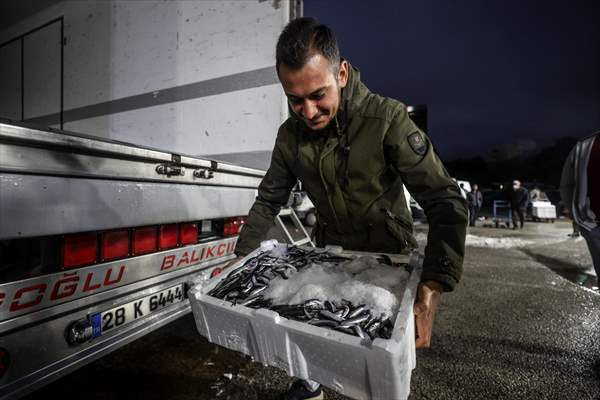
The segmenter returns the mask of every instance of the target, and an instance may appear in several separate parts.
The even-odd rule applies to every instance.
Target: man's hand
[[[416,345],[417,348],[425,348],[430,346],[433,322],[436,311],[441,299],[441,294],[443,291],[443,286],[434,281],[426,281],[420,283],[418,288],[417,299],[414,305],[414,312],[416,319],[416,330],[417,334]]]

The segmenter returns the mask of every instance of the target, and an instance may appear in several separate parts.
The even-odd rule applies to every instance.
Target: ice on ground
[[[466,246],[483,247],[505,249],[509,248],[522,247],[528,246],[534,244],[534,241],[519,239],[521,238],[503,237],[487,237],[479,236],[468,234],[466,237]]]
[[[399,306],[399,302],[394,292],[396,292],[406,284],[409,274],[406,269],[379,264],[374,257],[360,257],[349,262],[338,265],[328,264],[314,264],[305,268],[294,274],[288,279],[277,278],[272,281],[265,293],[265,297],[271,299],[274,304],[301,304],[310,299],[328,300],[338,303],[346,299],[356,305],[365,304],[374,315],[384,315],[389,318],[395,315]]]

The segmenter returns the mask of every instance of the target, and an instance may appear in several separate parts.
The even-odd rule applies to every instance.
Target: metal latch
[[[184,171],[183,167],[174,165],[165,164],[161,164],[156,167],[156,172],[161,175],[171,176],[180,175],[184,175]]]
[[[207,169],[198,169],[200,170],[196,170],[193,172],[193,176],[197,178],[208,179],[212,179],[214,176],[214,171]]]

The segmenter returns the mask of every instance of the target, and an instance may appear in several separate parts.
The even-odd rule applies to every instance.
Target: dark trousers
[[[513,207],[512,212],[513,225],[516,229],[517,225],[517,221],[518,219],[520,223],[520,227],[523,228],[524,224],[525,214],[525,209],[514,208]]]
[[[469,218],[470,226],[475,226],[476,221],[480,208],[478,207],[473,206],[469,206]]]

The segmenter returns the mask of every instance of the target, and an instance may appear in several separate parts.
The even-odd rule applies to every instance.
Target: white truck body
[[[9,361],[0,373],[0,398],[17,398],[166,324],[191,311],[185,296],[185,282],[232,258],[237,235],[224,233],[224,225],[248,213],[269,157],[278,127],[287,116],[286,100],[278,84],[274,64],[275,41],[284,25],[302,11],[300,1],[62,1],[0,31],[0,144],[0,361]],[[138,233],[148,229],[154,233],[154,252],[136,252]],[[80,249],[90,249],[91,263],[67,266],[67,260]],[[111,258],[115,243],[127,243],[126,256]],[[114,235],[122,235],[124,242],[111,242]],[[190,229],[198,235],[188,242]]]

